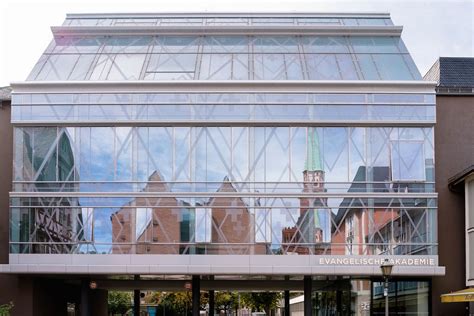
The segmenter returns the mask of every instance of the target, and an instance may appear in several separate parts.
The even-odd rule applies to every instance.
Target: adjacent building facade
[[[469,312],[468,301],[463,295],[458,293],[458,303],[441,303],[440,295],[458,291],[474,285],[472,281],[474,276],[473,259],[474,250],[472,242],[473,192],[472,172],[474,161],[474,131],[473,127],[474,117],[474,58],[460,58],[440,57],[424,77],[426,81],[437,81],[436,94],[437,124],[435,128],[436,164],[437,168],[436,179],[436,190],[439,194],[438,213],[439,251],[440,264],[446,267],[446,276],[433,279],[433,310],[437,311],[437,315],[464,315]]]
[[[387,257],[395,265],[389,293],[391,311],[401,314],[427,315],[432,311],[429,300],[431,277],[444,274],[444,267],[438,264],[437,212],[434,165],[435,83],[423,81],[400,36],[403,28],[393,25],[388,14],[301,14],[90,14],[68,15],[63,25],[52,27],[53,39],[25,82],[13,83],[11,120],[14,134],[13,175],[10,208],[9,262],[0,266],[2,273],[55,279],[76,288],[81,294],[64,297],[64,302],[86,315],[95,292],[88,289],[88,280],[95,279],[100,290],[132,288],[178,290],[192,278],[194,291],[220,289],[305,290],[305,315],[339,312],[343,315],[377,315],[385,311],[380,266]],[[116,275],[128,276],[117,281]]]

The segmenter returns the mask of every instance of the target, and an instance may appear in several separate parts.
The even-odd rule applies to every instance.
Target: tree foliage
[[[130,309],[132,297],[132,294],[128,292],[114,291],[109,291],[108,296],[108,309],[109,313],[114,314],[119,314],[123,315],[124,314]]]
[[[217,310],[224,310],[227,315],[227,312],[233,309],[236,310],[238,307],[238,294],[230,292],[229,292],[220,291],[215,293],[215,306]]]
[[[250,293],[242,293],[241,299],[244,305],[252,309],[252,311],[264,311],[269,316],[271,310],[278,307],[280,300],[282,296],[280,292],[252,292]]]
[[[183,291],[181,292],[149,292],[146,294],[144,299],[146,304],[155,304],[165,309],[168,314],[173,315],[184,315],[192,313],[192,291]],[[208,297],[207,293],[201,292],[200,297],[200,304],[201,309],[205,309],[208,302]]]
[[[0,316],[9,316],[10,314],[10,312],[14,306],[13,302],[9,302],[9,303],[1,305],[0,306]]]

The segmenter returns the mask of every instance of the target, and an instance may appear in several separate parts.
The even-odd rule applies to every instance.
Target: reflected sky
[[[289,227],[300,227],[300,235],[306,234],[304,220],[314,222],[314,227],[322,229],[321,242],[329,242],[333,233],[334,219],[340,211],[342,198],[321,199],[321,209],[314,205],[314,215],[306,215],[300,210],[306,198],[246,198],[245,193],[277,194],[283,192],[303,193],[302,184],[308,152],[318,152],[324,175],[324,191],[336,189],[341,193],[355,190],[354,182],[386,181],[385,190],[390,190],[390,181],[408,180],[432,181],[433,155],[432,128],[381,128],[237,127],[103,127],[33,128],[23,127],[16,134],[15,164],[21,165],[14,177],[18,180],[61,180],[59,170],[69,171],[70,180],[80,181],[76,188],[78,192],[126,192],[139,191],[172,192],[216,192],[223,183],[228,183],[238,192],[242,192],[243,197],[238,199],[242,206],[230,201],[224,213],[232,215],[235,210],[245,208],[253,219],[247,230],[252,231],[255,242],[269,243],[277,250],[282,242],[282,231]],[[154,203],[143,207],[132,197],[117,197],[101,198],[81,197],[76,201],[80,205],[84,224],[84,239],[93,238],[96,243],[111,243],[113,234],[112,217],[125,207],[133,207],[135,239],[145,232],[151,221]],[[211,224],[211,207],[203,207],[195,211],[193,207],[210,204],[211,198],[183,198],[175,200],[188,207],[187,212],[196,212],[194,241],[210,242],[211,232],[215,230]],[[153,181],[171,181],[164,187],[154,187]],[[317,141],[308,143],[308,133],[312,133]],[[384,175],[373,172],[374,168],[385,171]],[[61,145],[60,139],[66,139],[68,143]],[[111,250],[104,245],[101,251]]]

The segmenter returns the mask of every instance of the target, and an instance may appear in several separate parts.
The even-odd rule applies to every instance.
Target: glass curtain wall
[[[48,250],[54,252],[156,253],[181,253],[332,254],[351,255],[374,254],[436,254],[436,240],[433,231],[436,226],[436,201],[427,194],[433,192],[433,167],[432,128],[314,127],[236,127],[16,127],[15,134],[14,188],[16,192],[32,192],[32,197],[12,199],[12,228],[13,252],[42,252],[31,245],[53,241],[60,248]],[[383,194],[378,197],[360,198],[361,193]],[[405,197],[396,193],[419,194],[416,198]],[[103,192],[103,196],[87,196],[95,192]],[[53,227],[45,225],[51,220],[58,224]],[[42,192],[48,192],[48,196],[34,196]],[[327,198],[326,193],[335,195]]]
[[[56,37],[41,57],[27,80],[37,81],[86,80],[99,81],[152,80],[420,80],[421,76],[400,37],[380,36],[222,36],[145,36],[71,37]]]

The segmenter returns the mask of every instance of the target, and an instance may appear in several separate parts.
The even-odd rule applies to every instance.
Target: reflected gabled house
[[[209,209],[212,215],[211,240],[207,253],[210,254],[265,254],[270,250],[269,243],[255,243],[255,215],[250,212],[248,204],[240,197],[234,197],[230,196],[221,196],[213,197],[206,203],[205,207]],[[231,193],[238,193],[238,191],[232,182],[226,176],[217,191],[218,194]]]
[[[149,197],[145,198],[137,197],[109,217],[112,223],[112,236],[114,243],[112,249],[112,253],[129,253],[144,254],[148,253],[163,254],[179,254],[180,230],[180,203],[175,197]],[[171,192],[168,185],[158,171],[155,171],[149,178],[143,192]]]
[[[431,254],[429,243],[432,238],[428,234],[432,220],[430,213],[427,207],[425,199],[404,199],[402,203],[400,199],[382,198],[371,199],[363,198],[344,198],[334,219],[335,223],[332,234],[332,253],[343,255],[377,255],[381,254],[400,255],[422,255]],[[402,192],[418,192],[417,184],[392,183],[390,179],[390,168],[385,166],[377,166],[370,169],[372,183],[366,182],[367,171],[365,166],[360,166],[348,191],[349,192],[374,192],[379,193]]]
[[[250,212],[249,207],[241,197],[233,197],[232,193],[239,192],[226,176],[216,192],[224,196],[213,197],[203,203],[197,203],[194,207],[188,202],[171,197],[159,197],[135,198],[111,216],[113,244],[111,253],[162,254],[266,254],[269,250],[269,243],[255,243],[255,224],[254,215]],[[172,192],[157,170],[149,178],[143,192]],[[229,193],[228,197],[224,193]]]

